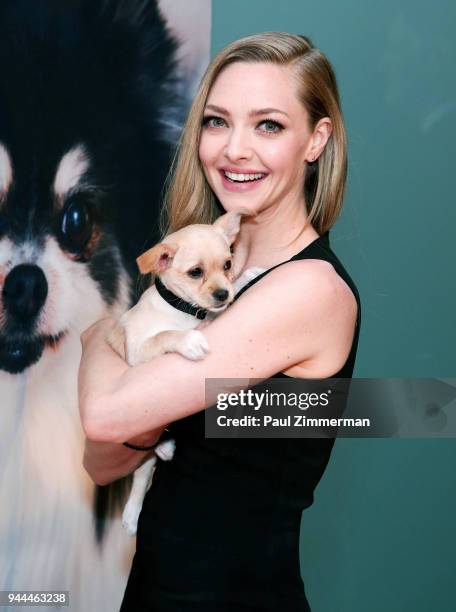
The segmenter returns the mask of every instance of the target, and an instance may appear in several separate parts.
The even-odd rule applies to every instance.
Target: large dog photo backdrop
[[[209,57],[211,0],[41,0],[2,0],[0,7],[0,428],[0,590],[69,590],[71,611],[110,612],[119,608],[136,543],[121,527],[122,501],[128,491],[128,479],[116,487],[96,487],[82,467],[84,437],[78,416],[77,383],[81,332],[103,316],[119,316],[139,298],[135,258],[158,238],[158,212],[164,183],[189,101]]]

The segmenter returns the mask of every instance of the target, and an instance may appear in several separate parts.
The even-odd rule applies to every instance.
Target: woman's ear
[[[144,274],[150,273],[155,274],[159,274],[165,271],[171,264],[173,258],[177,250],[177,246],[175,245],[163,243],[159,243],[141,255],[135,260],[141,273]]]
[[[213,224],[214,229],[226,237],[230,245],[235,241],[240,229],[241,218],[244,216],[253,216],[252,212],[243,208],[236,211],[231,211],[219,217]]]
[[[313,131],[309,149],[306,157],[306,161],[312,163],[321,155],[332,132],[332,123],[329,117],[324,117],[318,121]]]

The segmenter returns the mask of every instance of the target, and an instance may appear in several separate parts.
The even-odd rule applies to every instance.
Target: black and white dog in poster
[[[179,44],[155,0],[1,0],[0,5],[0,427],[0,590],[70,590],[70,611],[105,612],[119,609],[135,543],[121,528],[122,503],[114,506],[115,495],[100,496],[82,466],[84,436],[79,420],[77,402],[77,373],[80,355],[80,333],[100,317],[121,315],[138,297],[135,258],[158,238],[157,218],[161,195],[179,125],[178,74]],[[195,0],[197,7],[211,7],[207,1]]]

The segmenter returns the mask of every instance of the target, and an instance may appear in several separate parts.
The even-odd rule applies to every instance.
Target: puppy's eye
[[[75,200],[69,202],[64,209],[62,214],[60,226],[60,234],[66,248],[71,251],[76,252],[82,251],[90,238],[92,234],[92,220],[87,206],[79,200]]]
[[[227,260],[224,265],[224,270],[230,270],[231,268],[231,264],[232,266],[231,260]]]
[[[200,278],[203,274],[203,269],[200,267],[195,267],[187,272],[188,275],[192,278]]]

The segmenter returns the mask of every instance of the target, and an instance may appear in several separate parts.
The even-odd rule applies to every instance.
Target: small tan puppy
[[[213,225],[196,224],[185,227],[167,236],[165,240],[143,254],[136,260],[142,274],[151,273],[155,275],[155,284],[144,292],[136,305],[124,314],[106,340],[131,367],[165,353],[176,352],[189,359],[196,360],[204,358],[209,350],[207,340],[201,331],[194,329],[206,319],[212,319],[225,310],[237,293],[244,285],[263,271],[258,268],[247,269],[233,285],[232,259],[231,246],[239,232],[241,218],[247,211],[228,212],[217,219]],[[154,455],[135,471],[131,493],[123,514],[123,524],[128,533],[135,534],[139,515],[144,497],[150,483],[156,459]],[[163,460],[172,460],[175,446],[173,440],[169,439],[155,446],[155,454]]]

